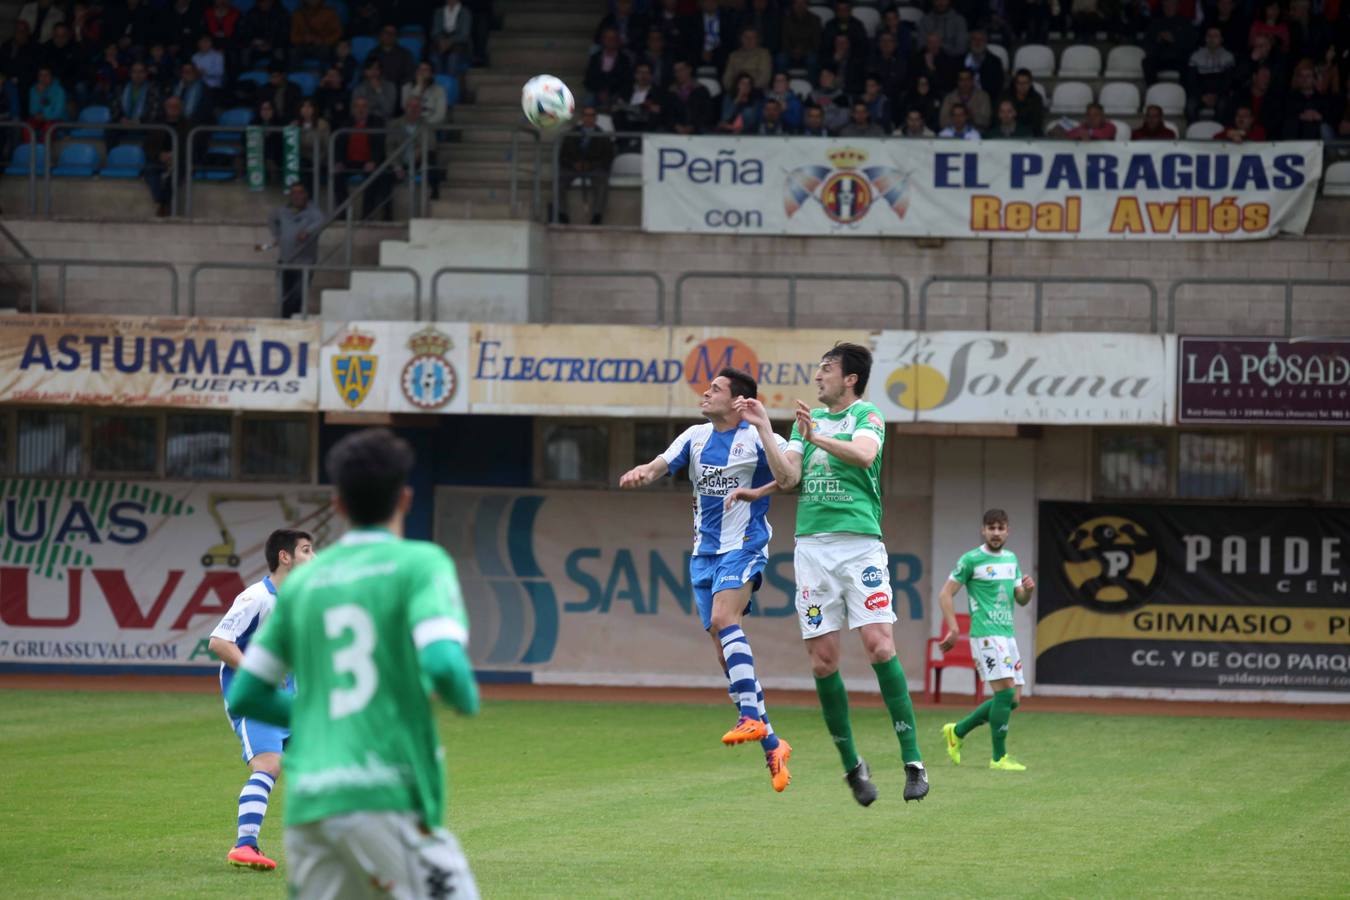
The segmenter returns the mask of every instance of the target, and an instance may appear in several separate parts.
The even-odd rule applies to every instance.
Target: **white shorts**
[[[837,631],[846,626],[855,629],[867,624],[895,622],[886,548],[879,538],[863,535],[840,534],[797,537],[794,552],[797,615],[803,638],[808,639]]]
[[[457,900],[477,900],[479,893],[465,857],[455,837],[444,829],[426,831],[415,814],[407,812],[357,812],[285,828],[290,896],[307,900],[352,900],[370,898],[394,898],[400,900],[453,897]]]
[[[1015,639],[1011,637],[995,636],[969,638],[972,656],[981,678],[986,684],[993,681],[1012,679],[1017,687],[1025,684],[1022,662]]]

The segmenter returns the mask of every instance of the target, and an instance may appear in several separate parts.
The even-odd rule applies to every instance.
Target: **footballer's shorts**
[[[1012,679],[1016,686],[1023,686],[1025,681],[1022,663],[1015,638],[1002,636],[969,637],[971,652],[981,679],[987,684],[993,681]]]
[[[700,621],[705,631],[711,628],[712,597],[718,592],[736,589],[750,583],[752,592],[757,591],[762,583],[762,574],[768,560],[767,555],[764,551],[733,550],[723,554],[708,556],[691,556],[690,561],[691,584]],[[751,612],[753,601],[747,603],[742,615]]]
[[[479,893],[467,860],[454,836],[443,828],[426,829],[413,812],[371,811],[344,814],[285,828],[285,838],[290,896],[304,900],[338,900],[374,898],[417,900],[435,898],[478,899]]]
[[[289,729],[253,719],[240,717],[230,719],[234,731],[240,742],[242,750],[242,757],[245,763],[250,763],[256,755],[267,752],[281,754],[289,737]]]
[[[808,639],[847,628],[854,629],[870,624],[895,622],[886,548],[878,537],[853,534],[827,534],[797,537],[794,551],[794,563],[796,582],[796,609],[802,637]]]

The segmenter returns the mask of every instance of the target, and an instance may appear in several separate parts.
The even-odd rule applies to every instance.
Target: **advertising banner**
[[[464,379],[468,370],[470,327],[467,323],[433,323],[373,321],[344,323],[325,339],[322,349],[319,408],[325,411],[360,411],[414,413],[462,413],[468,411],[468,392]]]
[[[56,315],[19,315],[0,318],[0,402],[100,406],[148,406],[280,411],[312,411],[316,408],[319,324],[290,320],[219,319]]]
[[[1069,333],[931,332],[883,331],[878,339],[868,396],[890,421],[1088,425],[1092,424],[1164,424],[1170,422],[1171,393],[1168,383],[1168,339],[1159,335]]]
[[[340,530],[328,489],[308,486],[259,484],[200,484],[88,480],[64,481],[0,480],[4,535],[0,539],[0,667],[211,667],[217,664],[207,650],[208,636],[244,587],[268,574],[262,548],[272,530],[287,527],[309,531],[319,547],[334,540]]]
[[[527,673],[536,681],[687,686],[724,684],[717,647],[699,625],[687,568],[691,545],[691,517],[687,485],[632,492],[527,491],[438,488],[436,539],[454,555],[471,616],[471,649],[476,668]],[[754,650],[757,672],[765,686],[809,688],[812,684],[794,601],[793,552],[794,497],[773,497],[769,516],[774,530],[764,582],[744,627]],[[922,684],[924,647],[929,632],[924,603],[929,587],[930,508],[928,500],[889,500],[884,519],[895,607],[897,650],[912,685]],[[876,681],[857,640],[846,636],[842,671],[859,689],[876,690]]]
[[[1180,423],[1242,423],[1350,426],[1350,340],[1179,337],[1177,388],[1177,414]]]
[[[1350,692],[1350,510],[1307,507],[1218,507],[1044,502],[1040,504],[1037,657],[1037,684],[1083,685],[1240,690]]]
[[[470,405],[474,412],[561,415],[646,416],[697,415],[700,396],[720,368],[731,367],[752,373],[758,379],[760,397],[776,418],[789,418],[796,399],[814,402],[814,374],[822,354],[840,340],[870,345],[874,338],[869,332],[854,330],[669,328],[659,326],[505,325],[473,325]]]
[[[1209,142],[1140,143],[1031,141],[968,142],[955,140],[776,138],[652,135],[643,140],[643,226],[647,231],[755,234],[1124,240],[1234,240],[1272,237],[1281,232],[1302,233],[1309,219],[1321,173],[1321,146],[1315,142],[1244,144]]]

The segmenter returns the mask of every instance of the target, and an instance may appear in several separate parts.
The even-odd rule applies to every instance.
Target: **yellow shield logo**
[[[378,357],[369,351],[375,342],[375,336],[352,330],[339,342],[339,349],[345,351],[331,358],[331,372],[334,382],[343,401],[350,408],[358,408],[369,394],[377,371]]]

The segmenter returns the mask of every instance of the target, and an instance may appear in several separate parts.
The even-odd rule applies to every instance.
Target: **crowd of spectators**
[[[1104,32],[1112,41],[1142,46],[1145,81],[1176,77],[1186,89],[1185,123],[1208,120],[1219,124],[1216,139],[1236,141],[1278,139],[1350,140],[1350,0],[1098,0],[1091,11],[1079,0],[925,0],[906,16],[893,0],[872,4],[881,19],[873,34],[846,0],[833,2],[833,18],[824,22],[805,0],[611,0],[609,13],[598,23],[585,77],[584,104],[611,116],[616,128],[624,131],[733,134],[948,137],[966,140],[1053,137],[1076,140],[1125,139],[1098,104],[1091,104],[1082,120],[1054,120],[1029,70],[1008,71],[990,46],[1044,41],[1052,28],[1086,43]],[[1180,136],[1151,105],[1131,139],[1174,139]]]
[[[55,121],[74,121],[86,107],[106,107],[109,122],[122,125],[163,124],[178,132],[180,148],[195,125],[216,124],[225,110],[248,109],[255,124],[300,126],[302,167],[312,173],[315,133],[326,149],[328,135],[339,128],[407,128],[444,123],[449,105],[441,76],[459,77],[470,65],[486,63],[488,33],[496,16],[489,0],[293,0],[34,0],[22,8],[10,39],[0,45],[0,122],[26,122],[40,139]],[[146,179],[161,215],[167,213],[177,175],[167,168],[171,154],[168,135],[159,129],[143,132],[105,131],[108,148],[127,140],[142,141],[147,163]],[[337,172],[370,172],[384,159],[384,135],[358,135],[339,141]],[[269,168],[278,165],[283,151],[279,133],[264,143]],[[0,159],[18,138],[14,129],[0,129]],[[304,92],[292,77],[301,73],[309,86]],[[394,178],[405,177],[408,166],[394,166]],[[340,194],[346,193],[348,178],[335,182]],[[359,59],[353,48],[371,46]]]

